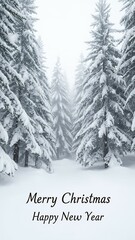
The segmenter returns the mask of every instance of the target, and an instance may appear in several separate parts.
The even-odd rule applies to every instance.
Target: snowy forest
[[[35,26],[37,20],[35,0],[0,0],[0,57],[1,61],[0,68],[0,173],[13,176],[19,166],[26,167],[31,166],[35,168],[45,168],[47,172],[52,172],[54,162],[64,158],[73,159],[85,167],[89,167],[102,162],[105,169],[115,164],[122,165],[122,157],[135,152],[135,0],[121,0],[123,16],[121,20],[122,31],[115,30],[113,23],[110,21],[111,11],[111,7],[106,0],[97,0],[93,17],[93,22],[90,26],[90,37],[86,41],[87,54],[82,53],[76,67],[74,88],[71,93],[59,56],[54,67],[52,74],[52,79],[48,78],[46,72],[47,60],[45,56],[46,47],[36,33]],[[120,38],[115,39],[116,31]]]

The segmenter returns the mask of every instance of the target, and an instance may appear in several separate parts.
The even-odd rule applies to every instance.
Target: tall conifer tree
[[[0,58],[0,113],[0,133],[1,131],[0,138],[0,170],[9,174],[13,174],[16,167],[16,165],[5,152],[4,150],[7,150],[7,144],[9,141],[9,130],[11,123],[12,119],[17,116],[25,127],[29,128],[29,120],[27,115],[21,105],[16,95],[12,90],[10,86],[12,80],[18,84],[23,84],[23,81],[21,77],[17,72],[12,66],[11,63],[13,59],[13,52],[17,47],[12,38],[15,37],[15,23],[18,21],[22,21],[23,17],[17,0],[10,1],[4,0],[0,2]]]
[[[77,160],[81,163],[86,166],[92,165],[96,162],[103,161],[106,168],[113,162],[121,164],[121,159],[120,161],[119,155],[125,153],[130,142],[124,130],[125,122],[124,113],[123,111],[124,103],[123,99],[119,93],[119,87],[123,87],[124,82],[122,78],[118,77],[116,69],[120,55],[114,45],[114,40],[111,34],[112,28],[112,24],[110,24],[109,19],[110,6],[105,2],[107,1],[103,0],[99,1],[96,7],[96,13],[93,17],[94,20],[93,25],[93,29],[91,33],[92,39],[88,44],[91,50],[88,55],[89,66],[85,83],[85,94],[83,98],[82,102],[84,117],[80,133],[83,137],[77,151]]]
[[[50,168],[50,164],[52,148],[51,143],[52,139],[51,134],[51,129],[49,125],[50,117],[49,101],[48,96],[47,87],[48,83],[43,69],[41,65],[41,59],[39,48],[34,32],[34,27],[33,25],[34,21],[33,14],[35,9],[33,0],[29,1],[25,0],[24,1],[20,0],[21,8],[22,12],[25,16],[25,19],[17,24],[16,25],[16,29],[18,33],[18,43],[20,51],[16,51],[14,55],[15,61],[15,67],[18,72],[22,77],[24,82],[23,86],[16,86],[13,82],[12,87],[18,96],[18,98],[29,117],[32,128],[31,132],[27,131],[27,128],[24,129],[18,118],[15,119],[12,134],[11,142],[11,146],[14,146],[14,159],[17,163],[19,160],[19,154],[22,158],[25,166],[29,166],[28,165],[29,156],[33,158],[37,164],[39,158],[44,161],[48,168]],[[46,81],[46,83],[42,82]]]
[[[83,89],[84,85],[85,74],[86,63],[85,63],[83,55],[81,54],[79,63],[76,69],[75,83],[73,95],[74,95],[74,100],[73,117],[73,152],[75,152],[76,151],[80,141],[81,141],[80,136],[80,134],[78,137],[78,133],[82,125],[83,117],[83,110],[81,106],[81,101],[84,93]]]
[[[53,72],[52,87],[52,110],[54,122],[54,130],[56,138],[56,151],[57,159],[62,158],[60,157],[65,157],[71,153],[71,145],[72,141],[71,128],[71,122],[70,107],[67,89],[66,83],[62,73],[60,62],[60,60],[58,59],[55,67]]]
[[[120,71],[124,80],[125,80],[126,86],[125,97],[126,95],[126,110],[127,110],[126,114],[129,115],[129,119],[131,123],[131,131],[132,131],[131,135],[133,140],[131,150],[135,150],[135,4],[134,0],[121,0],[122,3],[123,1],[123,7],[124,15],[121,21],[124,27],[124,32],[122,50],[122,55],[119,66]]]

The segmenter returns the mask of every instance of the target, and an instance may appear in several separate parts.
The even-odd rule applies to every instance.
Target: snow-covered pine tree
[[[86,63],[85,63],[83,54],[81,54],[78,66],[77,65],[76,71],[75,82],[73,94],[74,95],[73,99],[74,104],[73,111],[73,148],[72,148],[75,153],[77,149],[81,140],[80,137],[82,137],[78,135],[80,129],[81,129],[83,118],[83,108],[81,107],[81,103],[82,97],[84,93],[83,88],[84,84]]]
[[[70,155],[71,151],[72,136],[71,133],[71,122],[70,107],[68,95],[67,88],[64,77],[63,76],[61,67],[60,60],[58,59],[55,67],[53,72],[52,85],[51,91],[52,93],[52,110],[54,122],[54,130],[56,138],[56,153],[57,159]]]
[[[35,127],[32,126],[34,122],[32,118],[33,110],[32,103],[29,98],[29,89],[27,85],[28,81],[26,82],[27,79],[31,80],[31,77],[29,77],[29,72],[27,71],[28,67],[31,71],[31,67],[32,63],[35,64],[35,60],[32,55],[33,51],[29,43],[29,39],[31,42],[31,36],[32,34],[32,41],[33,39],[33,30],[31,34],[31,29],[33,26],[33,21],[31,21],[28,17],[27,11],[25,11],[22,5],[22,1],[20,0],[19,0],[21,11],[25,17],[23,21],[19,21],[15,24],[17,35],[17,41],[18,49],[15,51],[14,56],[14,60],[13,65],[17,72],[22,76],[24,84],[22,85],[18,84],[13,80],[12,79],[11,86],[11,87],[14,92],[17,96],[23,107],[25,107],[25,111],[26,111],[29,117],[29,121],[31,126],[31,131],[24,127],[17,116],[13,120],[11,132],[10,146],[13,147],[13,157],[14,161],[18,163],[19,161],[20,153],[20,149],[22,149],[23,154],[25,157],[25,165],[27,165],[28,159],[28,151],[24,151],[27,149],[31,149],[31,152],[39,155],[41,152],[40,148],[38,144],[35,139],[34,135],[35,131]],[[31,115],[27,110],[28,105],[29,107],[29,111],[31,111]],[[31,48],[31,52],[29,51],[29,48]],[[25,0],[23,3],[24,3],[25,6]]]
[[[47,151],[42,155],[43,160],[42,158],[43,162],[45,157],[47,160],[47,154],[49,155],[48,158],[49,160],[51,156],[55,156],[55,144],[54,146],[55,140],[55,136],[53,132],[53,120],[51,108],[51,91],[50,87],[48,83],[48,80],[46,76],[45,57],[43,50],[43,45],[41,41],[41,39],[38,43],[39,47],[39,53],[40,67],[41,71],[39,73],[39,83],[43,91],[43,97],[44,97],[43,101],[39,101],[37,105],[37,111],[38,115],[45,121],[41,121],[40,124],[42,126],[43,132],[43,151]]]
[[[83,98],[82,102],[84,117],[80,134],[84,135],[79,146],[77,150],[77,160],[85,166],[89,166],[93,165],[97,161],[103,161],[103,162],[107,168],[113,161],[121,165],[121,161],[118,155],[125,153],[128,145],[129,146],[130,142],[124,131],[125,121],[123,110],[124,102],[122,98],[119,93],[119,87],[123,88],[124,81],[122,78],[118,77],[116,69],[120,55],[114,45],[114,40],[111,34],[112,28],[112,24],[109,23],[109,17],[110,7],[105,0],[100,0],[96,6],[96,14],[92,17],[94,18],[93,29],[91,33],[93,39],[88,43],[89,45],[90,51],[87,58],[90,64],[90,68],[88,69],[85,84],[85,94]]]
[[[119,69],[126,83],[126,89],[125,93],[126,99],[126,115],[129,115],[129,118],[131,122],[131,131],[132,131],[131,135],[133,139],[132,143],[131,150],[135,150],[135,4],[134,0],[121,0],[123,3],[123,7],[124,15],[121,21],[121,22],[124,26],[124,32],[122,50],[122,56],[119,65]]]
[[[10,88],[10,84],[13,78],[17,84],[23,84],[22,78],[11,65],[11,61],[13,60],[13,51],[18,47],[14,43],[13,38],[15,35],[15,29],[14,27],[15,23],[23,18],[19,6],[18,1],[15,0],[11,1],[4,0],[0,2],[0,44],[0,83],[0,138],[0,172],[4,172],[8,174],[14,174],[14,171],[17,167],[15,163],[11,159],[5,152],[7,149],[7,144],[9,140],[9,136],[8,134],[12,119],[17,116],[25,127],[31,129],[29,125],[29,119],[22,107],[17,97]]]
[[[51,165],[51,160],[50,162],[51,154],[51,132],[49,124],[50,119],[49,100],[47,96],[48,94],[45,90],[41,85],[41,81],[40,79],[42,74],[42,80],[44,74],[41,68],[41,64],[39,51],[39,47],[36,40],[34,32],[33,23],[34,19],[31,14],[34,12],[33,0],[30,1],[26,0],[18,0],[20,1],[22,13],[25,15],[24,21],[17,24],[16,27],[18,34],[18,44],[20,51],[16,51],[14,55],[15,61],[15,67],[18,72],[22,77],[24,81],[24,86],[16,86],[16,84],[12,82],[12,87],[16,93],[30,120],[33,130],[30,134],[25,127],[25,130],[18,118],[15,119],[12,134],[11,142],[11,146],[14,146],[14,158],[17,162],[19,158],[19,150],[25,166],[28,166],[28,160],[31,155],[33,160],[34,158],[37,166],[38,159],[43,160],[49,169]],[[44,75],[44,79],[46,82],[46,78]]]

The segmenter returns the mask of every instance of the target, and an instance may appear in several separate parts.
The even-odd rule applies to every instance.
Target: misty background
[[[79,60],[81,52],[85,55],[88,47],[86,43],[90,38],[90,34],[92,19],[92,15],[95,11],[96,0],[70,0],[66,1],[60,0],[45,0],[47,1],[40,0],[36,0],[35,2],[38,20],[35,24],[37,32],[37,36],[41,36],[44,46],[44,50],[46,55],[46,59],[47,73],[49,80],[51,80],[52,74],[53,69],[57,59],[57,57],[60,57],[62,67],[66,73],[67,79],[70,87],[72,90],[73,86],[75,77],[75,70]],[[107,0],[107,4],[111,4],[111,10],[110,19],[113,24],[115,29],[119,30],[122,28],[120,22],[122,15],[121,8],[122,10],[122,3],[117,0]],[[115,33],[114,36],[120,38],[120,34]]]

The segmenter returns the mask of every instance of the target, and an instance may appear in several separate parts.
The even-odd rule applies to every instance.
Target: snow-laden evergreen
[[[69,100],[66,82],[63,75],[61,67],[60,60],[58,59],[55,67],[53,72],[52,85],[51,91],[52,93],[52,110],[54,122],[54,131],[56,138],[56,153],[57,159],[61,158],[61,157],[69,155],[71,151],[72,138],[71,131],[71,117]]]
[[[112,29],[112,25],[109,21],[110,6],[105,3],[107,2],[103,0],[99,1],[96,7],[96,13],[93,17],[94,20],[93,25],[93,29],[91,33],[91,41],[88,43],[90,51],[89,51],[87,59],[90,64],[87,74],[85,85],[85,93],[83,97],[82,102],[84,118],[80,132],[80,134],[84,134],[84,135],[77,150],[77,160],[85,166],[93,165],[97,161],[103,161],[105,164],[105,168],[114,163],[121,164],[121,161],[119,155],[125,153],[127,149],[130,144],[130,142],[125,132],[125,121],[123,109],[125,103],[123,99],[119,93],[119,88],[123,88],[124,84],[124,80],[117,75],[116,69],[120,55],[116,49],[114,44],[114,40],[111,34]]]
[[[43,101],[40,100],[37,104],[37,112],[40,117],[40,124],[43,130],[42,138],[41,143],[39,142],[40,145],[45,152],[42,156],[42,157],[43,162],[45,157],[46,158],[48,153],[48,159],[50,159],[50,157],[55,156],[55,149],[54,144],[55,140],[55,136],[53,132],[53,120],[51,106],[51,90],[49,85],[48,80],[45,73],[46,73],[45,62],[45,58],[43,50],[43,45],[41,41],[39,41],[38,45],[39,45],[40,67],[41,71],[39,73],[39,83],[43,91],[43,95],[44,97]],[[41,122],[41,117],[44,120],[42,121]]]
[[[84,56],[81,54],[78,66],[77,65],[76,71],[75,82],[73,94],[74,95],[74,99],[73,116],[73,152],[75,152],[76,151],[78,146],[79,146],[79,142],[81,141],[80,136],[81,138],[80,134],[78,137],[78,133],[82,125],[83,117],[83,108],[81,106],[81,101],[84,93],[83,89],[85,76],[85,72],[86,64],[84,60]]]
[[[14,65],[19,74],[21,74],[24,82],[23,86],[15,84],[12,80],[12,88],[18,97],[18,98],[26,112],[29,117],[29,121],[28,126],[31,126],[31,131],[26,127],[23,126],[19,118],[14,119],[12,129],[12,136],[10,145],[14,147],[13,153],[14,159],[17,163],[20,157],[23,162],[27,167],[30,156],[35,161],[36,165],[39,164],[39,159],[45,162],[45,163],[50,170],[51,161],[51,154],[53,150],[51,145],[52,137],[50,123],[51,119],[50,114],[50,105],[47,90],[48,92],[47,85],[48,85],[44,70],[41,65],[40,56],[41,58],[39,47],[36,40],[34,32],[33,23],[34,19],[32,14],[35,8],[33,4],[35,1],[20,0],[21,8],[22,12],[25,17],[23,21],[16,23],[16,28],[18,35],[17,43],[19,46],[19,51],[15,51],[14,58],[15,60]],[[46,89],[42,86],[46,84]],[[46,83],[42,82],[46,81]]]
[[[124,27],[124,32],[122,50],[122,56],[120,61],[119,68],[126,83],[126,103],[126,108],[128,109],[129,113],[128,112],[131,122],[131,126],[133,141],[131,148],[131,150],[135,150],[135,1],[133,0],[121,0],[123,3],[123,7],[124,15],[121,21]]]
[[[27,116],[16,96],[11,89],[10,86],[12,79],[18,84],[23,84],[23,81],[21,77],[11,65],[11,61],[13,60],[13,52],[17,47],[13,40],[16,36],[15,35],[15,30],[14,26],[17,21],[22,19],[22,15],[19,6],[18,1],[14,0],[13,1],[1,0],[0,3],[0,171],[13,175],[14,171],[17,167],[16,165],[8,155],[5,151],[7,150],[7,145],[9,142],[9,130],[11,121],[16,115],[27,128],[27,120],[28,122]]]

